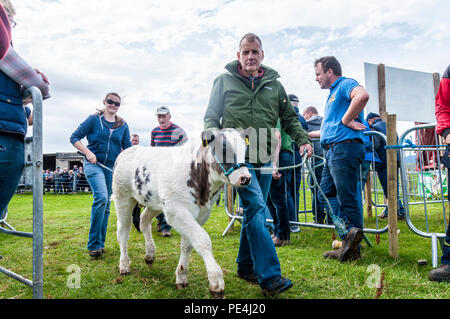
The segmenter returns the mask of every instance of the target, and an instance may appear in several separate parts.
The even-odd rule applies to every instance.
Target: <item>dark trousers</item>
[[[299,203],[300,190],[302,173],[302,169],[303,168],[299,167],[295,169],[294,169],[292,173],[292,178],[290,184],[290,189],[292,199],[293,197],[294,209],[294,215],[289,217],[291,221],[298,221]],[[295,143],[293,148],[294,150],[294,161],[292,165],[297,165],[301,163],[302,159],[299,152],[299,148],[297,147]]]
[[[161,226],[161,230],[163,231],[165,230],[170,231],[172,227],[167,223],[165,217],[163,213],[161,213],[156,217]]]
[[[320,186],[324,194],[330,203],[334,215],[341,218],[345,224],[348,231],[354,228],[363,229],[363,220],[361,202],[361,197],[359,175],[360,165],[364,159],[365,153],[363,144],[355,143],[342,143],[334,146],[325,152],[326,163],[323,169],[323,174]],[[341,239],[347,234],[341,234],[338,229],[338,233]],[[326,205],[325,200],[321,197],[323,204]]]
[[[445,238],[443,248],[443,253],[441,257],[441,264],[450,264],[450,222],[449,220],[449,224],[447,227],[446,237]],[[447,181],[449,181],[449,175],[450,169],[447,169]],[[450,203],[450,195],[448,198]]]
[[[291,216],[295,216],[294,207],[294,202],[290,190],[292,175],[292,170],[288,169],[289,170],[280,170],[281,177],[279,180],[273,179],[272,180],[269,193],[269,198],[268,202],[271,201],[273,205],[268,205],[273,221],[275,228],[275,234],[279,239],[286,240],[290,240],[290,227],[289,223]],[[288,151],[281,150],[279,157],[279,167],[284,167],[291,166],[293,162],[293,154]]]

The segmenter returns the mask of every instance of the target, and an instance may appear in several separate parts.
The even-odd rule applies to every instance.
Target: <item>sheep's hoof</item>
[[[178,283],[177,282],[176,287],[178,290],[185,289],[188,287],[188,283]]]
[[[129,275],[130,273],[130,271],[120,271],[120,275],[123,276]]]
[[[152,266],[152,265],[154,261],[154,259],[152,258],[145,258],[145,262],[149,267]]]
[[[210,290],[211,293],[215,300],[216,299],[225,299],[224,290],[220,291],[214,291]]]

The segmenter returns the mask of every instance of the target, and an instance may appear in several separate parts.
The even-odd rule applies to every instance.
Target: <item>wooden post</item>
[[[372,189],[371,191],[372,180],[370,172],[369,172],[366,180],[365,191],[365,200],[366,204],[367,216],[368,218],[372,218]]]
[[[227,208],[230,213],[230,214],[234,214],[233,196],[233,190],[232,185],[226,184],[227,190],[227,195],[226,202]]]
[[[434,90],[435,96],[437,95],[440,83],[440,74],[438,73],[433,73],[433,78]]]
[[[394,258],[398,258],[398,244],[397,221],[397,212],[398,208],[397,193],[397,149],[388,149],[387,152],[388,197],[388,226],[389,248],[389,255]],[[397,145],[396,118],[396,114],[387,114],[387,145]]]
[[[387,121],[386,96],[386,92],[385,71],[385,65],[383,64],[378,64],[378,89],[379,109],[379,114],[382,120],[386,122]]]

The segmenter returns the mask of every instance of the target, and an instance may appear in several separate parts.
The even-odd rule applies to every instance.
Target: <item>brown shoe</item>
[[[166,230],[163,230],[162,233],[162,237],[171,237],[171,235],[170,231]]]
[[[101,256],[102,254],[102,249],[98,249],[96,250],[90,250],[89,252],[89,256],[94,257],[96,258]]]
[[[272,239],[275,246],[275,247],[279,247],[286,246],[290,244],[290,240],[282,240],[280,239],[276,236],[275,235]]]
[[[347,235],[345,239],[342,244],[342,247],[336,250],[330,251],[325,252],[323,255],[325,258],[336,259],[342,262],[359,259],[361,258],[360,252],[358,252],[358,247],[363,238],[363,231],[357,228],[353,228]]]

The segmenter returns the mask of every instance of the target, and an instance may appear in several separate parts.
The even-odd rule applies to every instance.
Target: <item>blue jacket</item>
[[[364,135],[364,143],[366,154],[364,160],[364,161],[368,161],[370,162],[374,161],[376,163],[380,163],[381,161],[375,149],[372,145],[373,145],[373,140],[375,136],[371,135]],[[371,131],[370,127],[367,121],[365,120],[364,119],[363,124],[367,127],[362,132]],[[378,138],[378,136],[377,135],[376,138]]]
[[[103,115],[97,113],[90,116],[83,122],[79,126],[72,134],[69,141],[74,144],[85,137],[87,138],[88,142],[87,148],[96,155],[97,161],[111,168],[113,167],[116,159],[122,150],[131,147],[129,127],[125,121],[120,120],[120,125],[116,128],[109,128],[113,124],[106,121]]]
[[[0,131],[25,136],[27,131],[27,122],[25,110],[22,102],[20,85],[7,76],[4,72],[0,71]]]
[[[387,153],[385,148],[386,144],[385,140],[377,136],[376,135],[373,140],[375,150],[377,153],[382,163],[386,163],[387,159]],[[375,131],[377,131],[385,135],[387,131],[386,127],[386,123],[381,119],[376,119],[372,124],[371,129]]]

